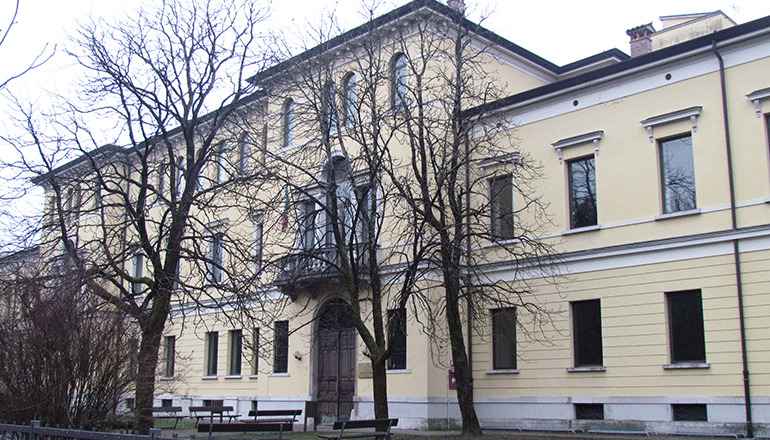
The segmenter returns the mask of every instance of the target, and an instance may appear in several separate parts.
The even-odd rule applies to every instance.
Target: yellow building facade
[[[517,145],[502,145],[512,151],[522,151],[542,165],[544,177],[539,190],[550,208],[552,229],[544,235],[558,250],[562,263],[557,284],[531,279],[539,301],[553,309],[552,323],[539,338],[528,337],[520,326],[505,327],[492,310],[477,314],[488,334],[471,336],[476,408],[484,428],[581,429],[683,433],[744,433],[750,420],[755,435],[770,436],[770,75],[770,17],[738,25],[721,13],[666,17],[660,32],[648,25],[628,31],[638,48],[634,58],[614,49],[559,67],[479,26],[472,29],[479,39],[493,46],[496,56],[491,68],[501,79],[509,96],[467,111],[467,116],[502,120],[516,127]],[[355,337],[335,342],[346,350],[332,375],[322,372],[324,316],[334,308],[335,291],[327,288],[314,293],[312,311],[274,327],[291,335],[279,340],[274,329],[260,329],[260,338],[269,338],[274,354],[260,357],[256,367],[241,338],[253,338],[253,329],[236,328],[215,312],[203,316],[196,327],[168,324],[165,353],[175,353],[172,369],[167,355],[159,369],[157,403],[186,407],[221,401],[245,416],[251,408],[299,408],[319,398],[331,378],[352,397],[334,409],[354,418],[373,417],[372,393],[363,343]],[[405,350],[387,373],[390,414],[401,419],[398,427],[437,428],[457,426],[459,414],[446,360],[437,358],[415,318],[406,318]],[[382,29],[418,13],[453,15],[450,8],[430,0],[417,0],[374,21]],[[514,261],[491,261],[484,269],[489,277],[504,280],[519,276]],[[333,40],[341,47],[361,32],[358,28]],[[280,112],[281,103],[269,103],[268,112]],[[300,316],[288,308],[287,316]]]

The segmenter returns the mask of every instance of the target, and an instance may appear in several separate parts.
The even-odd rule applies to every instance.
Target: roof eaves
[[[529,101],[607,77],[650,64],[655,63],[708,46],[715,42],[728,40],[765,29],[770,29],[770,15],[755,20],[670,46],[637,57],[633,57],[619,63],[604,67],[538,87],[469,109],[462,113],[464,117],[474,117],[481,114],[499,110],[517,104]]]
[[[462,14],[435,0],[415,0],[373,19],[371,22],[364,23],[329,40],[268,68],[263,71],[252,76],[246,80],[252,83],[258,83],[274,76],[306,60],[337,47],[376,28],[381,27],[420,9],[427,8],[451,18],[458,19],[464,28],[492,42],[538,66],[555,74],[559,72],[559,66],[508,40],[496,33],[466,18]]]
[[[64,172],[75,167],[86,160],[89,156],[96,158],[107,153],[124,154],[128,153],[132,147],[125,148],[112,144],[107,144],[88,152],[63,164],[56,168],[44,174],[39,175],[32,179],[32,184],[39,185],[44,183],[52,176]],[[238,101],[222,108],[210,112],[204,115],[199,118],[199,123],[204,123],[213,117],[219,112],[234,106],[238,106],[247,104],[266,95],[265,91],[259,90],[242,98]],[[147,148],[155,142],[160,136],[156,136],[145,140],[137,144],[136,148],[140,150]],[[168,131],[164,136],[169,137],[175,136],[181,132],[181,125]]]

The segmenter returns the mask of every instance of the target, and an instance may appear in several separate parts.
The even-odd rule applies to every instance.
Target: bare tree
[[[402,120],[397,130],[406,140],[408,151],[402,167],[389,168],[400,195],[418,221],[426,223],[424,262],[440,274],[440,280],[429,284],[431,289],[440,288],[442,298],[427,298],[420,303],[432,305],[433,311],[424,315],[429,322],[425,329],[433,336],[447,331],[464,433],[476,435],[482,433],[474,406],[472,360],[463,335],[488,334],[485,310],[507,307],[519,309],[517,325],[527,331],[540,331],[549,318],[549,311],[538,302],[527,280],[533,277],[547,277],[555,272],[553,251],[543,238],[545,227],[550,224],[547,208],[535,186],[541,175],[540,166],[523,152],[516,151],[515,127],[505,120],[484,114],[485,104],[503,97],[503,81],[489,70],[494,58],[487,43],[476,35],[474,26],[458,12],[450,12],[448,18],[426,19],[415,22],[399,40],[401,59],[397,68],[403,70],[403,79],[397,83],[393,99]],[[503,260],[513,261],[515,270],[512,279],[495,278],[486,270],[491,263]]]
[[[3,258],[0,282],[0,302],[3,306],[0,313],[0,397],[3,401],[0,418],[11,423],[28,423],[35,418],[51,425],[93,427],[114,410],[121,397],[131,390],[136,373],[132,368],[132,354],[124,349],[137,330],[124,316],[94,302],[88,290],[84,289],[76,273],[61,273],[51,276],[52,271],[37,271],[29,268],[40,264],[36,257],[11,261],[17,254]]]
[[[52,57],[55,52],[55,45],[52,49],[46,43],[33,59],[27,64],[16,72],[5,78],[0,78],[0,92],[12,81],[19,78],[28,72],[41,66]],[[0,49],[4,46],[10,35],[12,30],[16,24],[21,4],[21,0],[16,0],[12,7],[10,16],[7,23],[4,27],[0,27]]]
[[[276,283],[298,300],[313,302],[313,295],[298,295],[330,282],[342,293],[344,319],[349,319],[364,344],[372,370],[374,412],[377,419],[388,419],[388,401],[386,371],[394,348],[394,332],[400,331],[394,320],[406,319],[400,311],[406,309],[416,280],[420,277],[420,232],[425,226],[418,221],[405,225],[409,232],[392,230],[387,217],[399,209],[398,194],[390,182],[385,168],[391,166],[390,149],[395,140],[393,127],[382,125],[391,120],[382,117],[381,95],[387,88],[388,62],[383,55],[384,41],[377,33],[367,33],[359,41],[355,53],[341,72],[339,60],[322,56],[305,60],[279,75],[262,79],[259,85],[269,91],[269,99],[280,109],[268,123],[274,128],[268,132],[279,134],[269,142],[280,147],[265,152],[265,179],[283,199],[278,203],[263,203],[260,208],[285,219],[284,232],[271,234],[270,247],[279,250],[268,264],[276,268]],[[325,44],[338,30],[333,15],[328,23],[312,26],[308,40]],[[373,26],[373,11],[369,11],[369,24]],[[392,233],[404,237],[392,242]],[[342,411],[353,408],[351,401]]]
[[[4,137],[21,159],[4,165],[17,171],[16,181],[26,176],[45,188],[46,208],[42,222],[28,221],[14,232],[38,239],[44,259],[60,259],[81,279],[93,296],[120,313],[133,319],[140,331],[136,385],[136,429],[145,433],[152,424],[151,411],[161,339],[173,308],[179,309],[181,318],[204,309],[233,310],[233,315],[243,308],[273,310],[285,300],[260,294],[262,266],[255,263],[254,221],[248,200],[260,191],[259,169],[250,153],[256,150],[253,133],[241,133],[239,120],[258,117],[261,94],[243,75],[259,71],[267,61],[260,29],[266,14],[265,8],[249,0],[232,9],[228,2],[170,0],[114,23],[92,21],[80,28],[75,47],[67,51],[84,70],[80,99],[63,102],[55,111],[43,112],[33,106],[19,104],[18,124],[26,135]],[[112,144],[101,145],[104,132],[116,133]]]
[[[502,79],[489,72],[495,61],[487,42],[475,35],[475,28],[458,13],[443,14],[425,13],[389,27],[389,32],[378,32],[372,19],[369,32],[361,32],[351,47],[303,59],[267,84],[273,100],[282,104],[276,126],[281,137],[273,142],[285,147],[268,156],[271,178],[286,191],[282,210],[297,215],[297,226],[288,232],[297,238],[282,241],[292,253],[289,268],[307,271],[307,267],[333,268],[354,308],[362,299],[373,303],[370,317],[355,313],[359,332],[370,353],[391,354],[384,333],[388,326],[384,309],[375,306],[392,299],[387,293],[397,291],[394,304],[410,307],[438,352],[448,345],[458,385],[457,394],[465,433],[481,434],[474,407],[471,359],[463,335],[488,334],[484,310],[505,307],[520,308],[516,325],[534,338],[543,337],[542,326],[549,321],[549,311],[537,303],[527,278],[552,275],[555,262],[549,245],[541,238],[549,220],[547,208],[534,187],[540,176],[540,165],[515,148],[514,127],[502,120],[488,120],[483,104],[503,97]],[[360,239],[355,226],[369,215],[355,199],[353,188],[364,183],[377,185],[377,200],[370,208],[377,216],[365,241]],[[515,262],[518,271],[511,280],[495,279],[485,269],[499,257]],[[377,417],[387,414],[386,389],[377,385],[385,370],[372,359]],[[370,343],[364,319],[373,320],[374,338]],[[329,34],[322,29],[316,33],[325,48]]]

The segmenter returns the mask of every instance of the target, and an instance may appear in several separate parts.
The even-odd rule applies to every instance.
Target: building
[[[739,25],[720,12],[660,17],[664,27],[658,31],[650,24],[629,29],[632,58],[615,48],[563,66],[557,66],[488,30],[463,19],[459,22],[495,52],[489,66],[505,85],[506,97],[466,111],[467,118],[479,116],[513,123],[519,143],[509,149],[525,152],[541,164],[545,178],[539,188],[554,220],[546,236],[558,247],[564,270],[557,286],[543,283],[536,286],[539,299],[559,309],[544,340],[529,340],[512,325],[495,326],[497,312],[479,314],[494,336],[474,335],[472,345],[476,408],[483,426],[534,429],[603,429],[685,433],[744,433],[749,422],[756,435],[770,436],[770,300],[768,268],[770,257],[770,149],[768,131],[770,119],[770,16]],[[335,394],[352,400],[333,408],[361,419],[373,415],[370,376],[363,350],[344,319],[335,319],[331,328],[283,319],[256,334],[272,340],[272,363],[247,366],[244,342],[253,329],[234,328],[212,314],[200,330],[190,331],[171,324],[166,330],[165,353],[184,354],[186,368],[175,356],[165,356],[159,381],[177,380],[175,387],[157,396],[158,401],[184,407],[222,401],[245,414],[257,400],[261,407],[299,408],[307,400],[322,400],[331,383]],[[447,369],[431,357],[430,342],[413,319],[405,319],[401,351],[388,370],[389,407],[404,427],[449,427],[457,421],[458,412]],[[250,79],[258,83],[284,76],[295,66],[316,56],[344,57],[346,47],[364,32],[388,32],[427,17],[456,17],[458,11],[432,0],[416,0]],[[291,146],[292,100],[266,102],[267,114],[281,114],[280,138],[266,148]],[[335,295],[319,283],[311,300],[319,323],[336,310]],[[516,263],[504,260],[489,264],[486,270],[501,279],[516,276]],[[330,346],[323,346],[325,329],[343,336]],[[339,363],[331,373],[321,369],[329,355]],[[503,175],[508,164],[495,164]]]

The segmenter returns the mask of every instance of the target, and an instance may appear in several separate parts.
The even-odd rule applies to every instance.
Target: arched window
[[[358,97],[357,84],[357,77],[355,73],[351,72],[346,75],[343,84],[343,94],[344,98],[343,107],[343,114],[345,126],[350,127],[354,126],[356,121],[356,110]]]
[[[402,53],[394,55],[391,65],[391,104],[396,111],[401,111],[406,109],[407,103],[407,61],[406,56]]]
[[[283,146],[288,147],[292,145],[293,141],[294,110],[294,101],[290,98],[285,101],[283,108]]]

